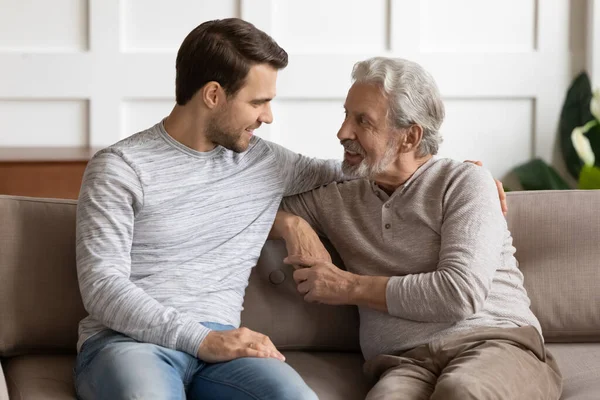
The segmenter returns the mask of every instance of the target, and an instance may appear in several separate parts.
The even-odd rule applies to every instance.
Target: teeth
[[[351,155],[358,155],[358,153],[347,150],[345,151]]]

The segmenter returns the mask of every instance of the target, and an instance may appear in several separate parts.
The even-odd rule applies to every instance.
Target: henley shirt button
[[[388,203],[387,203],[383,206],[387,209],[391,208],[390,207],[390,204]]]
[[[389,224],[385,224],[385,228],[388,229],[391,227],[391,224],[387,223]]]

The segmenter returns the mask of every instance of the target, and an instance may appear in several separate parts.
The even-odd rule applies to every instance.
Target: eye
[[[367,119],[363,116],[359,116],[358,120],[359,124],[364,125],[368,125],[369,123]]]

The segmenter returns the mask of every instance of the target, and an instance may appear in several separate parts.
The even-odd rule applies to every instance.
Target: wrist
[[[387,311],[386,296],[386,288],[390,277],[370,276],[354,275],[349,293],[349,301],[351,305],[355,305],[361,307],[366,307],[375,309],[381,311]]]
[[[350,305],[354,305],[358,306],[362,305],[367,284],[366,277],[361,275],[351,274],[349,281],[349,287],[348,291],[349,297],[348,301]]]

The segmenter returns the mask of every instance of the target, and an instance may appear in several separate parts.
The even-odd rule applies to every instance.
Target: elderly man
[[[333,183],[306,193],[284,199],[282,212],[278,215],[271,236],[285,238],[290,255],[285,261],[298,267],[294,274],[298,289],[307,301],[329,304],[350,304],[359,306],[361,322],[360,335],[366,374],[376,382],[367,399],[559,399],[562,387],[561,376],[553,357],[545,350],[539,323],[529,307],[530,303],[515,259],[512,238],[499,206],[497,192],[490,175],[485,169],[435,156],[441,141],[440,129],[444,116],[444,107],[434,79],[414,61],[374,58],[355,64],[352,84],[345,103],[346,116],[338,135],[345,150],[343,167],[346,173],[365,178],[343,183]],[[309,223],[320,236],[326,236],[339,252],[347,271],[333,265]]]

